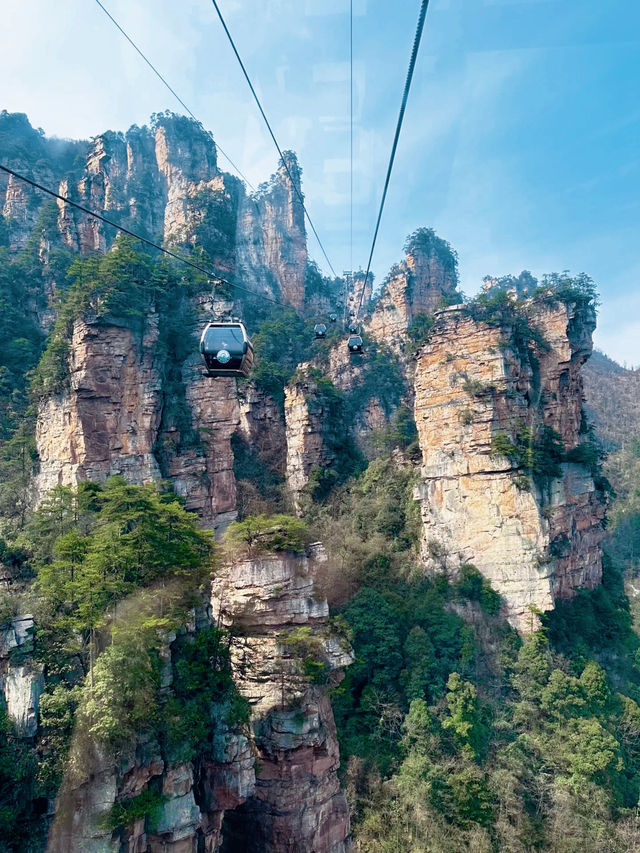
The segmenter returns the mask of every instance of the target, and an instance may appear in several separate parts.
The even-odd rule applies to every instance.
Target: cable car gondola
[[[329,314],[329,319],[331,323],[333,323],[337,322],[337,314],[333,313]]]
[[[349,325],[348,329],[349,333],[353,335],[357,335],[359,331],[358,326],[355,322],[351,322]]]
[[[356,334],[357,335],[350,335],[347,342],[348,347],[350,354],[362,353],[363,349],[363,342],[361,336]]]
[[[203,331],[200,342],[200,349],[206,369],[206,376],[248,376],[254,359],[253,345],[247,334],[244,323],[237,322],[209,322]]]
[[[314,329],[315,339],[324,339],[326,336],[327,328],[325,324],[315,324]]]

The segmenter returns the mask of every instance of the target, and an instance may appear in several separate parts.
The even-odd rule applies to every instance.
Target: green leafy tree
[[[289,551],[296,553],[302,553],[310,541],[310,532],[308,526],[301,520],[293,516],[281,514],[270,516],[261,515],[249,517],[240,522],[233,522],[226,531],[225,542],[236,553],[244,552],[250,556],[272,552]]]
[[[446,698],[449,714],[442,722],[443,728],[451,731],[456,742],[460,746],[474,758],[480,758],[485,748],[486,732],[482,718],[480,705],[475,686],[469,682],[461,679],[458,673],[452,672],[447,683],[447,694]]]

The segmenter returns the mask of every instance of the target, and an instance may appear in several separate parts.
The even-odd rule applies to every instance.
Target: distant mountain
[[[640,436],[640,371],[625,368],[601,352],[595,351],[583,370],[587,411],[596,430],[606,449],[614,451],[628,446]]]

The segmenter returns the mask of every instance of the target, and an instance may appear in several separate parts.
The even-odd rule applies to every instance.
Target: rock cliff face
[[[101,321],[89,322],[82,320],[75,322],[70,349],[70,391],[42,402],[37,423],[36,440],[40,462],[37,490],[43,496],[57,485],[72,485],[82,480],[102,481],[112,474],[123,474],[133,483],[144,483],[160,477],[160,471],[153,452],[160,422],[161,404],[160,364],[153,357],[153,349],[158,337],[158,315],[150,315],[141,339],[129,328]]]
[[[85,739],[82,759],[63,786],[49,840],[48,853],[119,853],[123,850],[147,853],[195,853],[199,851],[233,853],[344,853],[349,830],[347,803],[338,783],[338,747],[328,691],[330,675],[351,662],[349,651],[327,631],[328,606],[325,599],[315,596],[313,578],[315,560],[323,557],[321,549],[314,559],[282,555],[243,560],[224,569],[212,584],[211,614],[200,611],[189,630],[193,633],[214,622],[233,630],[232,661],[236,685],[252,705],[252,731],[234,731],[222,722],[226,709],[218,708],[210,756],[198,756],[194,761],[170,763],[157,743],[149,741],[131,745],[131,752],[114,757]],[[150,789],[162,794],[163,800],[153,820],[139,819],[129,827],[112,832],[103,821],[115,802],[132,798]],[[310,653],[319,658],[327,673],[326,684],[311,684],[303,666]],[[162,685],[168,688],[173,678],[170,665]]]
[[[546,426],[558,433],[563,453],[575,449],[580,442],[582,383],[580,368],[591,352],[591,334],[595,325],[593,310],[558,304],[554,307],[539,305],[529,314],[546,343],[531,354],[514,343],[513,328],[475,321],[463,310],[449,309],[439,313],[433,335],[419,355],[415,378],[415,414],[423,460],[422,481],[417,490],[423,517],[423,558],[428,568],[453,572],[464,562],[474,563],[504,598],[508,619],[523,632],[537,626],[531,609],[550,610],[558,598],[570,598],[578,587],[592,588],[600,582],[604,502],[586,466],[558,460],[552,476],[532,476],[526,460],[534,457],[542,465],[541,429]]]
[[[284,475],[286,460],[287,437],[284,416],[281,410],[272,397],[251,384],[247,384],[240,393],[240,419],[238,434],[243,440],[261,459],[273,469]]]
[[[399,405],[413,406],[413,374],[415,367],[408,330],[417,317],[429,317],[442,302],[456,298],[457,278],[455,256],[450,248],[427,229],[422,229],[422,240],[414,239],[408,246],[405,260],[393,268],[374,303],[373,311],[362,319],[353,318],[364,336],[364,355],[350,354],[344,337],[329,349],[327,362],[313,362],[351,404],[344,416],[360,448],[367,455],[370,433],[384,428]],[[285,410],[287,426],[287,482],[297,507],[299,495],[314,468],[331,465],[334,460],[323,439],[328,429],[323,414],[313,403],[316,389],[305,382],[288,388]],[[365,284],[364,273],[356,273],[346,280],[347,310],[357,310],[364,287],[363,310],[368,307],[371,294],[371,280]]]
[[[375,341],[388,346],[399,356],[403,355],[408,339],[407,332],[413,321],[420,315],[430,315],[441,306],[443,299],[452,299],[456,294],[457,278],[454,266],[449,258],[436,251],[435,247],[414,245],[410,247],[403,262],[393,267],[382,287],[371,316],[365,323],[365,330]]]
[[[255,198],[247,197],[239,180],[219,170],[215,143],[210,133],[189,118],[168,114],[155,116],[153,127],[132,127],[125,133],[107,132],[95,137],[91,143],[49,140],[31,127],[24,115],[0,114],[0,152],[3,162],[87,207],[104,213],[116,222],[156,241],[202,246],[219,270],[240,273],[245,285],[299,308],[304,304],[307,251],[303,207],[282,163],[270,182],[262,186]],[[18,180],[3,174],[0,178],[0,209],[13,251],[25,247],[38,222],[44,251],[61,246],[85,254],[106,251],[114,241],[114,230],[59,201],[56,218],[41,220],[42,211],[54,203]],[[287,165],[299,192],[301,172],[293,153],[286,153]]]
[[[282,163],[268,184],[256,196],[244,200],[240,214],[238,252],[238,267],[248,287],[257,292],[270,292],[295,309],[302,309],[305,298],[305,280],[307,261],[306,233],[303,207],[298,196],[301,192],[300,171],[295,155],[290,152],[285,152],[288,171]]]
[[[233,186],[228,177],[218,172],[215,144],[211,136],[194,122],[177,117],[159,117],[153,129],[133,127],[126,134],[109,132],[96,137],[90,145],[86,158],[86,166],[80,179],[64,178],[59,191],[85,206],[98,211],[106,211],[108,216],[120,224],[142,230],[143,234],[152,238],[183,243],[193,239],[203,196],[208,192],[219,192],[233,210]],[[104,251],[113,241],[112,230],[83,213],[59,202],[58,227],[64,245],[85,254],[95,251]]]
[[[305,669],[306,661],[321,662],[328,677],[352,661],[348,649],[327,631],[328,606],[326,600],[314,592],[313,579],[315,559],[277,556],[241,561],[227,568],[213,583],[213,609],[219,620],[237,636],[232,649],[232,662],[238,687],[251,704],[258,767],[254,792],[239,809],[227,815],[225,853],[252,851],[263,853],[344,853],[349,830],[348,808],[337,777],[339,754],[333,715],[325,684],[311,684]]]
[[[35,486],[40,499],[55,485],[72,485],[85,480],[101,481],[117,473],[133,484],[144,484],[164,476],[170,478],[189,509],[198,512],[205,523],[215,526],[231,518],[235,510],[235,487],[231,439],[239,420],[235,380],[224,378],[212,380],[202,375],[196,343],[204,321],[197,322],[184,333],[193,336],[193,354],[179,367],[193,438],[188,444],[176,426],[163,420],[163,408],[176,402],[167,398],[164,380],[168,367],[158,348],[159,317],[151,312],[146,318],[141,332],[108,317],[76,321],[71,342],[69,391],[41,402],[36,429],[36,442],[41,467]],[[212,303],[202,299],[202,314],[213,313]]]
[[[184,333],[193,336],[193,355],[180,365],[169,365],[159,343],[160,319],[151,306],[143,328],[132,328],[130,322],[114,317],[85,316],[75,322],[70,343],[70,390],[41,403],[35,435],[41,464],[35,490],[39,499],[53,486],[121,474],[131,483],[145,483],[163,476],[172,480],[177,491],[208,525],[227,522],[235,510],[235,487],[230,439],[238,424],[239,412],[234,381],[204,379],[198,365],[197,338],[203,324],[212,317],[212,294],[205,291],[194,301],[198,322]],[[157,240],[200,245],[223,271],[240,271],[244,286],[301,308],[305,295],[307,256],[303,209],[292,181],[300,192],[300,171],[294,155],[286,154],[290,177],[283,165],[255,198],[247,198],[237,180],[218,171],[215,144],[210,134],[193,122],[178,116],[157,116],[153,128],[131,128],[126,134],[107,132],[86,145],[86,164],[79,178],[61,175],[68,160],[52,158],[43,148],[42,169],[35,177],[53,186],[59,178],[61,192],[91,208],[107,212],[112,219]],[[57,288],[49,264],[49,251],[57,246],[85,254],[109,250],[114,230],[59,202],[57,216],[49,217],[40,234],[45,292],[39,301],[51,302]],[[42,210],[43,200],[17,181],[1,181],[0,197],[15,249],[25,245]],[[284,456],[284,427],[274,408],[252,399],[244,405],[243,427],[251,441],[264,443],[266,420],[279,428],[271,437]],[[190,440],[164,416],[171,406],[176,384],[168,381],[169,372],[178,370],[183,397]],[[27,124],[21,131],[35,144],[46,144]],[[52,311],[38,308],[41,322],[51,322]],[[11,165],[27,168],[17,150]]]
[[[168,759],[160,745],[151,739],[130,745],[130,749],[115,756],[95,743],[92,738],[76,730],[77,749],[57,800],[55,820],[50,830],[47,853],[119,853],[123,850],[144,853],[193,853],[200,850],[217,853],[222,841],[222,826],[225,812],[238,806],[253,792],[255,785],[254,755],[248,739],[242,732],[232,730],[223,722],[225,708],[212,708],[215,724],[210,752],[189,762],[173,762]],[[159,806],[152,819],[139,818],[129,825],[112,831],[105,822],[115,803],[130,800],[149,790],[161,795]],[[201,612],[189,632],[193,634],[210,623],[208,616]],[[173,679],[173,667],[168,665],[163,678],[163,687],[168,689]],[[168,638],[169,644],[165,658],[171,665],[173,636]]]
[[[326,426],[323,408],[316,399],[318,390],[317,383],[312,374],[302,367],[300,378],[285,389],[285,413],[287,450],[286,459],[286,481],[296,509],[301,509],[300,496],[308,482],[311,471],[333,462],[325,443]]]
[[[0,627],[0,692],[7,715],[19,736],[27,738],[33,738],[37,732],[39,701],[44,688],[43,667],[32,661],[34,622],[30,615],[21,615]]]

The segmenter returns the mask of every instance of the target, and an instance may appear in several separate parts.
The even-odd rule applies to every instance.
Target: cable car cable
[[[108,10],[99,0],[94,0],[97,4],[154,73],[193,119],[200,124],[202,124],[192,111],[159,71]],[[215,142],[216,147],[231,166],[254,193],[257,192],[255,188],[229,156],[225,152],[219,144]]]
[[[285,308],[289,307],[281,302],[265,295],[233,283],[214,272],[132,231],[72,200],[1,164],[0,170],[64,203],[69,205],[135,239],[206,275],[209,280],[229,286],[243,292]]]
[[[349,94],[349,123],[350,127],[349,138],[350,185],[349,200],[349,266],[350,276],[345,276],[344,291],[344,318],[346,321],[349,291],[349,287],[353,280],[353,0],[350,0],[349,7],[349,62],[350,70],[349,77],[350,81]]]
[[[353,47],[353,0],[350,0],[350,27],[349,31],[350,37],[350,271],[353,272],[353,189],[354,183],[353,164],[354,160],[353,155],[354,148],[353,143]]]
[[[301,204],[307,219],[324,257],[335,278],[338,277],[331,263],[316,229],[306,208],[302,194],[293,178],[285,158],[253,85],[243,62],[237,49],[218,4],[215,0],[211,0],[242,71],[274,144],[278,152],[284,167],[291,182],[293,188]]]
[[[417,27],[410,59],[403,95],[390,157],[379,211],[376,224],[358,309],[358,315],[361,309],[372,261],[384,207],[398,143],[415,67],[428,6],[430,0],[422,0]]]

